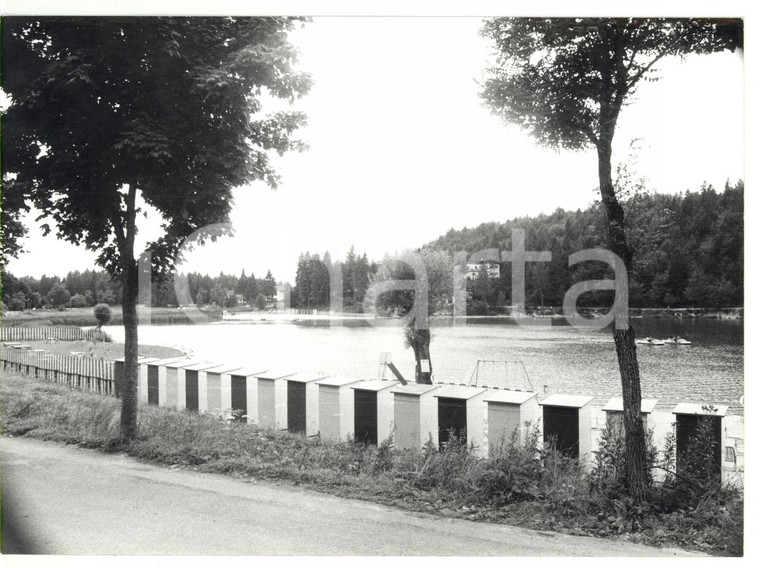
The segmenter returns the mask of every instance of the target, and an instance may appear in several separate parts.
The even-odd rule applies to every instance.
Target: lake
[[[595,397],[593,404],[600,407],[612,396],[620,396],[620,380],[611,332],[605,330],[577,329],[556,323],[548,328],[526,327],[502,323],[483,323],[453,326],[451,319],[440,319],[433,323],[431,353],[435,382],[469,383],[480,360],[506,360],[523,362],[518,364],[483,363],[477,374],[478,383],[526,388],[522,368],[541,398],[556,393],[589,395]],[[401,329],[392,322],[385,321],[380,325],[368,327],[332,326],[328,327],[263,323],[220,323],[200,325],[140,326],[139,343],[182,348],[195,356],[222,363],[238,363],[268,368],[321,371],[331,375],[369,379],[378,378],[380,353],[389,352],[395,365],[408,379],[413,380],[414,359],[411,349],[404,348]],[[659,399],[658,410],[668,410],[679,402],[729,404],[729,414],[743,414],[739,399],[743,395],[744,349],[743,320],[685,319],[631,319],[638,338],[649,336],[664,338],[677,334],[694,342],[691,346],[638,346],[642,396]],[[105,328],[117,343],[124,339],[123,327],[109,326]]]

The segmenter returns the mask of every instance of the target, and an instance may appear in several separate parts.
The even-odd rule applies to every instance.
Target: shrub
[[[267,304],[266,299],[262,293],[260,293],[256,296],[254,304],[256,309],[261,310],[265,309]]]
[[[541,476],[542,464],[540,444],[540,433],[537,425],[531,427],[530,422],[525,422],[526,437],[522,446],[518,441],[518,431],[514,431],[509,441],[504,441],[491,452],[491,456],[484,464],[476,485],[476,490],[481,501],[500,506],[512,503],[541,499]]]
[[[70,293],[66,287],[56,282],[51,289],[47,296],[47,300],[50,305],[56,308],[60,309],[69,304],[71,297]]]
[[[692,482],[686,485],[690,489],[694,489],[698,492],[704,492],[721,482],[720,463],[716,464],[714,460],[716,448],[719,443],[713,436],[714,416],[698,416],[697,424],[690,442],[687,447],[679,452],[677,462],[678,475],[677,482],[681,480],[688,480]]]
[[[107,325],[110,321],[112,316],[111,308],[107,305],[109,304],[101,303],[94,306],[93,310],[93,314],[97,322],[98,329],[100,329],[103,325]]]
[[[713,437],[714,416],[698,416],[692,436],[686,448],[677,448],[675,431],[669,432],[666,439],[660,466],[667,474],[660,488],[661,509],[666,510],[674,509],[674,505],[687,506],[696,506],[703,500],[720,491],[722,487],[721,470],[714,460],[717,441]]]
[[[112,343],[113,341],[112,337],[106,332],[100,329],[96,328],[89,328],[84,331],[84,338],[89,341],[100,341],[108,343]]]
[[[76,294],[71,297],[69,303],[70,307],[75,308],[82,308],[87,306],[87,302],[84,296],[80,294]]]
[[[474,447],[468,445],[465,437],[450,429],[449,434],[449,440],[441,445],[439,450],[430,437],[426,443],[421,454],[422,462],[414,481],[416,487],[423,489],[437,489],[452,493],[462,493],[469,486],[468,482],[477,460],[473,453]]]
[[[600,433],[598,449],[593,452],[594,458],[590,476],[593,490],[605,498],[614,499],[625,495],[626,480],[625,475],[625,447],[624,432],[622,424],[612,423],[604,427]],[[653,471],[657,465],[657,449],[654,443],[653,430],[649,429],[646,433],[646,457],[648,484],[651,489],[653,482]]]
[[[467,315],[488,315],[488,304],[480,300],[471,300],[467,305]]]
[[[23,292],[19,291],[8,298],[6,306],[9,311],[21,311],[25,309],[26,305],[26,297]]]

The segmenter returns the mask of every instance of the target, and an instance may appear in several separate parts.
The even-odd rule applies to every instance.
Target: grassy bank
[[[138,440],[128,444],[119,443],[119,400],[71,390],[14,373],[3,373],[2,434],[26,436],[81,445],[105,451],[122,451],[141,460],[231,475],[253,482],[260,479],[304,485],[316,490],[444,516],[518,525],[532,528],[621,539],[653,545],[679,546],[722,555],[741,555],[743,534],[742,497],[736,490],[712,486],[699,488],[653,487],[649,505],[638,509],[623,497],[615,474],[620,454],[607,446],[592,474],[583,472],[577,462],[551,449],[540,449],[536,430],[523,445],[507,443],[489,459],[477,458],[466,445],[455,441],[440,452],[430,445],[418,452],[397,451],[389,440],[371,447],[349,443],[324,443],[317,440],[223,421],[209,416],[145,406],[140,407]]]
[[[74,352],[84,353],[88,356],[109,360],[113,360],[124,356],[124,343],[94,342],[81,340],[79,341],[60,341],[51,343],[47,341],[26,341],[34,349],[42,349],[49,353],[64,355],[70,355]],[[166,358],[183,356],[182,351],[169,347],[145,345],[139,345],[137,354],[141,357]]]
[[[2,315],[2,326],[41,326],[64,325],[86,327],[95,327],[97,323],[94,317],[92,307],[87,308],[45,309],[18,311],[8,311]],[[204,308],[200,310],[182,310],[175,308],[146,308],[140,307],[137,314],[142,318],[150,317],[151,325],[184,325],[198,323],[199,316],[202,323],[221,320],[222,311],[215,308]],[[110,325],[123,325],[121,306],[111,306],[112,315]]]

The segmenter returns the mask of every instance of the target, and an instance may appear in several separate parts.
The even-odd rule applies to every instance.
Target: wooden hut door
[[[290,432],[299,433],[306,433],[306,384],[294,381],[287,381],[287,427]]]
[[[152,365],[148,365],[148,379],[147,386],[148,402],[149,404],[158,405],[159,399],[158,366]]]
[[[440,446],[449,441],[452,430],[455,436],[466,438],[467,432],[466,425],[467,421],[466,410],[466,400],[452,398],[438,397],[438,419],[439,441]]]
[[[544,406],[543,414],[544,418],[544,443],[548,442],[553,439],[556,444],[557,449],[566,455],[576,458],[579,458],[579,420],[578,409],[573,407],[555,406]]]
[[[243,376],[231,375],[231,406],[233,413],[234,420],[246,423],[247,421],[247,401],[246,378]]]
[[[186,386],[186,409],[197,412],[199,408],[198,397],[198,371],[185,370]]]
[[[682,461],[684,457],[684,453],[691,450],[699,420],[710,420],[710,426],[712,450],[713,473],[719,475],[721,471],[722,467],[721,426],[721,417],[715,416],[676,414],[676,430],[677,460],[676,467],[677,471],[681,471],[683,467]]]
[[[354,389],[354,424],[355,440],[360,443],[371,444],[378,444],[377,417],[377,393],[373,391],[358,389]]]

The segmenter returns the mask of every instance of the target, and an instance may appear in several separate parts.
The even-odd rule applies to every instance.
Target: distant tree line
[[[63,278],[43,275],[39,278],[28,276],[18,278],[10,273],[3,274],[3,308],[14,312],[26,309],[48,308],[89,307],[98,304],[119,305],[122,295],[120,282],[112,279],[105,271],[87,270],[70,272]],[[239,276],[220,273],[217,277],[196,273],[185,274],[191,302],[200,305],[215,305],[228,308],[243,304],[264,308],[276,298],[277,283],[269,270],[264,278],[257,279],[253,274],[247,276],[244,269]],[[153,307],[175,306],[179,304],[174,285],[174,276],[166,280],[152,283],[150,302]],[[142,296],[141,300],[144,304],[148,300]]]
[[[43,275],[39,278],[28,276],[18,278],[7,272],[3,275],[3,300],[4,308],[13,311],[42,308],[88,307],[98,304],[118,304],[122,294],[120,282],[112,280],[110,276],[102,270],[71,271],[62,279],[57,276]]]
[[[337,293],[337,283],[331,284],[331,273],[334,280],[340,275],[342,286],[342,310],[350,312],[361,312],[364,299],[371,277],[377,270],[377,263],[369,261],[366,254],[358,255],[352,245],[344,261],[333,262],[329,253],[325,252],[323,256],[306,252],[299,256],[294,287],[291,294],[291,307],[305,309],[327,309],[336,303],[331,301]]]
[[[200,306],[213,305],[225,308],[231,308],[243,304],[263,309],[271,302],[275,300],[277,291],[277,282],[268,270],[264,278],[256,278],[253,274],[247,275],[243,269],[239,276],[226,274],[222,272],[216,277],[197,273],[181,274],[180,278],[186,279],[190,302]],[[154,306],[175,305],[179,303],[176,295],[174,281],[175,276],[169,280],[155,285],[152,293]]]
[[[638,192],[625,200],[630,243],[634,253],[633,269],[630,273],[629,305],[633,307],[726,307],[743,305],[743,276],[744,258],[743,247],[744,183],[740,181],[734,185],[727,183],[723,191],[718,193],[711,185],[704,185],[700,191],[668,195]],[[466,251],[469,256],[489,249],[510,250],[512,229],[525,229],[526,251],[552,251],[551,262],[527,262],[526,267],[526,303],[530,306],[561,306],[565,292],[577,281],[612,277],[611,271],[594,263],[584,263],[568,267],[568,255],[581,250],[604,246],[604,213],[598,203],[583,210],[569,211],[558,209],[554,213],[481,224],[476,227],[450,231],[424,247],[452,252]],[[509,304],[511,296],[511,263],[501,263],[500,278],[488,279],[484,273],[467,282],[469,313],[483,313],[490,308]],[[582,295],[579,301],[581,305],[608,305],[610,298],[604,291]]]

